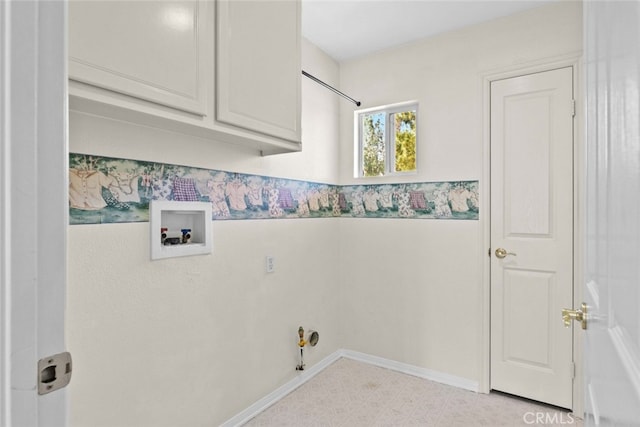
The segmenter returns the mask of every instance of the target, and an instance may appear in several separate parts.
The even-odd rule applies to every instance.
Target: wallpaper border
[[[479,212],[478,181],[419,182],[392,184],[338,185],[160,163],[75,153],[69,153],[69,224],[90,224],[144,222],[149,221],[149,201],[156,200],[197,201],[212,203],[212,220],[327,218],[337,217],[478,220]]]

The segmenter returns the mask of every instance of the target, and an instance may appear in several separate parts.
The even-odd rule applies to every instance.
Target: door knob
[[[516,253],[509,252],[508,253],[506,249],[502,248],[498,248],[495,250],[495,254],[497,258],[502,259],[509,255],[516,256]]]
[[[570,327],[572,320],[580,321],[582,329],[585,330],[587,329],[587,307],[586,303],[582,303],[581,309],[575,310],[566,308],[562,309],[562,316],[565,327]]]

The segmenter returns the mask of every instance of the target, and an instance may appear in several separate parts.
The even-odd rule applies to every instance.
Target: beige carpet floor
[[[567,412],[554,407],[498,393],[480,394],[408,375],[349,359],[341,358],[309,381],[245,424],[248,427],[280,427],[293,426],[297,427],[330,426],[361,427],[380,426],[467,426],[582,426],[583,422]]]

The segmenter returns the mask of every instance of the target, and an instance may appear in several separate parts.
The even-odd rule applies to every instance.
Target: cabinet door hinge
[[[572,111],[572,117],[575,117],[576,115],[576,103],[575,99],[572,99],[572,103],[571,107]]]

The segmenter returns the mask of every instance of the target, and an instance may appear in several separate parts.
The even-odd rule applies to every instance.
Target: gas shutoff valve
[[[301,325],[298,330],[298,334],[299,338],[298,345],[300,349],[300,363],[296,366],[296,370],[304,370],[305,366],[303,355],[303,351],[304,347],[308,344],[313,347],[317,344],[319,339],[319,335],[317,331],[310,330],[308,334],[306,341],[305,339],[304,330]]]

